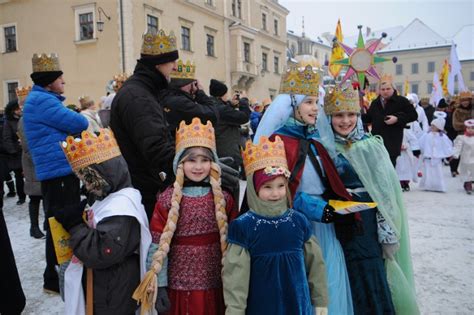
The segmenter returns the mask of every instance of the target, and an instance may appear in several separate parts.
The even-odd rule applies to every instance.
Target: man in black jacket
[[[194,65],[187,65],[193,69],[189,72],[185,72],[186,67],[178,66],[178,69],[171,74],[171,81],[168,89],[162,91],[159,98],[161,103],[164,108],[166,119],[169,125],[171,134],[174,140],[176,131],[179,126],[180,122],[184,120],[189,125],[194,117],[199,117],[204,125],[209,120],[215,127],[218,116],[216,106],[216,101],[205,93],[202,86],[198,80],[194,78]]]
[[[406,98],[398,95],[393,85],[391,76],[386,75],[380,80],[379,95],[372,103],[367,113],[362,116],[363,122],[372,124],[372,134],[379,135],[383,138],[384,144],[388,152],[393,165],[395,166],[397,157],[400,155],[403,136],[403,130],[406,124],[416,120],[418,115],[415,109]]]
[[[127,162],[133,186],[140,191],[147,215],[150,219],[154,209],[157,193],[172,183],[173,174],[172,165],[175,151],[174,144],[165,119],[163,108],[158,99],[159,92],[168,87],[171,72],[177,68],[178,51],[176,47],[176,38],[172,35],[166,36],[161,30],[159,34],[145,34],[141,52],[141,57],[137,62],[133,75],[128,79],[117,93],[112,102],[110,126],[114,133],[124,158]]]
[[[234,161],[231,167],[238,171],[242,163],[242,158],[240,150],[240,126],[248,122],[250,117],[249,99],[236,93],[231,101],[228,101],[227,92],[227,86],[220,81],[212,79],[210,83],[210,94],[218,100],[217,108],[219,116],[219,120],[215,128],[217,152],[219,157],[232,157]]]

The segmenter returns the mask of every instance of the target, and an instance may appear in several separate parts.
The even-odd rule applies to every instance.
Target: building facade
[[[66,84],[66,103],[76,103],[79,96],[87,94],[97,101],[106,93],[106,84],[116,74],[124,72],[131,75],[140,54],[142,35],[149,29],[155,30],[164,29],[167,34],[172,30],[177,38],[180,57],[184,61],[190,60],[196,64],[196,76],[207,90],[211,78],[223,81],[233,90],[245,91],[249,96],[259,99],[276,95],[286,58],[286,18],[289,11],[275,0],[98,0],[94,2],[86,0],[0,0],[0,80],[2,85],[0,96],[4,105],[14,97],[14,87],[31,85],[31,58],[34,53],[58,53]]]

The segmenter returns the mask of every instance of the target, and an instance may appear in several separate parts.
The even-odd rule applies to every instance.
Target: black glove
[[[168,296],[166,287],[158,287],[157,298],[155,304],[155,308],[159,314],[169,311],[171,305]]]
[[[332,223],[334,220],[336,213],[334,208],[328,204],[327,203],[323,210],[323,214],[321,218],[321,222],[324,223]]]
[[[221,170],[221,185],[231,191],[233,191],[237,188],[239,187],[239,172],[231,167],[230,166],[234,161],[235,160],[231,157],[224,157],[218,159],[217,164],[220,166]]]
[[[62,209],[55,211],[55,217],[58,222],[61,223],[64,228],[68,231],[75,226],[80,224],[84,222],[82,217],[85,207],[87,203],[87,199],[83,199],[80,203],[68,205],[64,206]]]
[[[421,152],[420,150],[413,150],[412,152],[414,156],[418,158],[420,156]]]

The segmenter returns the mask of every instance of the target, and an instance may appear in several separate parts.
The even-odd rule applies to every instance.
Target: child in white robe
[[[464,183],[464,188],[467,194],[471,194],[473,190],[472,186],[474,179],[474,119],[469,119],[464,122],[465,128],[465,133],[462,135],[458,135],[454,141],[454,152],[453,157],[457,159],[460,158],[459,171],[462,179]]]
[[[447,136],[444,130],[446,113],[442,112],[435,112],[436,117],[431,123],[431,130],[419,139],[419,143],[423,164],[423,176],[420,182],[419,188],[423,190],[446,192],[446,186],[442,171],[442,159],[453,156],[453,145],[451,140]]]
[[[397,158],[396,167],[396,171],[400,181],[401,187],[403,191],[410,191],[409,181],[413,180],[415,182],[419,181],[417,177],[418,163],[418,158],[420,154],[418,140],[408,124],[403,131],[403,136],[401,152],[400,156]]]

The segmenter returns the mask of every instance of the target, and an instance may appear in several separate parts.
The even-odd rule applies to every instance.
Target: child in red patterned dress
[[[150,224],[152,240],[147,261],[149,272],[158,275],[156,280],[142,286],[147,292],[150,306],[156,297],[155,308],[160,314],[204,314],[209,315],[225,313],[221,275],[222,261],[227,247],[226,243],[228,219],[236,217],[237,213],[233,211],[233,196],[220,188],[220,167],[215,163],[217,159],[215,147],[214,130],[210,121],[204,126],[196,117],[190,126],[182,122],[177,132],[174,165],[176,180],[174,184],[159,195]]]

